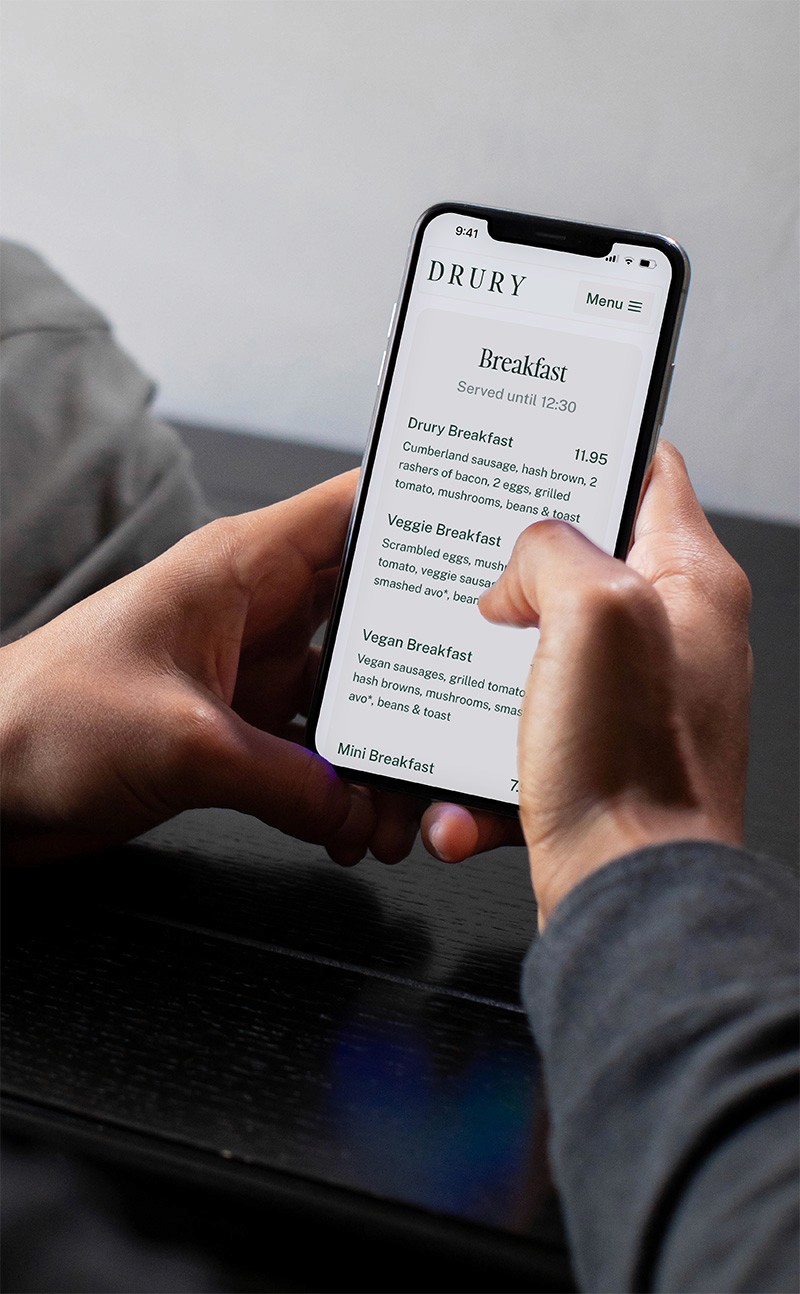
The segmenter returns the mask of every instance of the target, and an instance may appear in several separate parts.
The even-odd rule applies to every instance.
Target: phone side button
[[[674,361],[670,366],[665,382],[664,388],[662,392],[658,418],[659,430],[663,424],[666,407],[672,383],[675,367]]]
[[[661,434],[663,424],[659,423],[656,429],[652,444],[650,448],[645,468],[644,476],[646,478],[651,466],[657,449]]]
[[[387,351],[384,350],[381,361],[379,371],[378,377],[376,382],[376,386],[379,386],[382,378],[385,364]]]

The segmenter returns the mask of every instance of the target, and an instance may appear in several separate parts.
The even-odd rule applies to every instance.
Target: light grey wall
[[[425,205],[451,198],[657,230],[675,235],[688,248],[695,274],[665,430],[684,450],[701,497],[710,505],[790,520],[797,516],[798,183],[797,7],[792,0],[259,0],[5,0],[3,8],[3,226],[6,234],[31,243],[111,315],[123,342],[161,383],[161,408],[188,418],[354,448],[365,442],[380,354],[412,224]]]

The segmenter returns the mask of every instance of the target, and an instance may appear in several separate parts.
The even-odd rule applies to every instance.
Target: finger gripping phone
[[[667,237],[460,204],[442,204],[425,211],[414,232],[382,364],[375,412],[309,720],[309,743],[347,779],[512,814],[517,811],[516,732],[537,631],[490,626],[476,606],[480,593],[498,578],[522,529],[544,518],[564,518],[605,550],[625,558],[640,496],[663,416],[689,277],[688,257]]]

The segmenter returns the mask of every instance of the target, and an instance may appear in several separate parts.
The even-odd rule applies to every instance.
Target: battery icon
[[[639,263],[640,267],[647,268],[654,268],[656,265],[656,261],[649,259],[640,259]]]

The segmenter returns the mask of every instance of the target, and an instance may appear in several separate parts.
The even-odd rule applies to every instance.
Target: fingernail
[[[435,822],[429,832],[429,842],[432,849],[436,856],[442,861],[448,862],[453,861],[452,857],[447,854],[446,843],[447,833],[444,824],[440,822]]]

